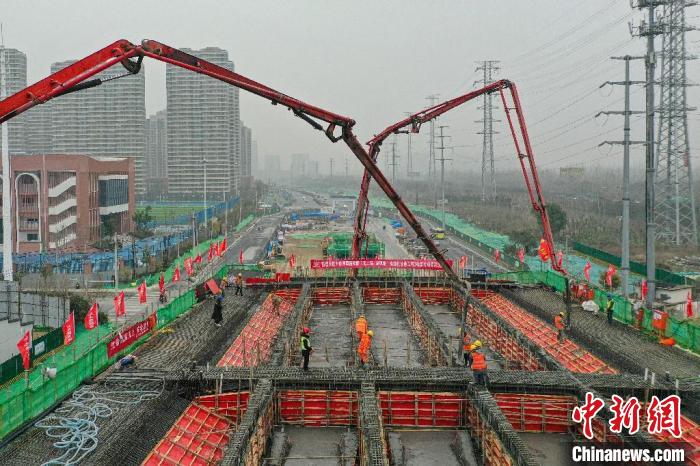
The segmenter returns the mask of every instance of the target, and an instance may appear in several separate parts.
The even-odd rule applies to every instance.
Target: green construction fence
[[[33,345],[30,356],[33,360],[51,352],[63,344],[63,333],[61,328],[56,328],[38,338],[33,339]],[[12,379],[24,371],[21,355],[18,354],[0,364],[0,385]]]
[[[694,321],[685,320],[681,321],[669,317],[665,337],[673,337],[678,345],[700,355],[700,326]],[[543,284],[551,287],[560,293],[564,293],[566,286],[566,280],[561,274],[551,271],[533,272],[512,272],[492,275],[492,280],[510,280],[525,284]],[[632,303],[622,296],[611,293],[615,305],[613,314],[615,319],[630,325],[636,324]],[[607,302],[608,291],[594,287],[594,300],[603,310]],[[645,309],[642,325],[642,329],[653,334],[655,330],[652,326],[654,312]]]
[[[615,255],[599,249],[577,242],[573,242],[573,249],[603,262],[609,263],[621,268],[621,258]],[[685,285],[692,284],[695,282],[691,278],[678,274],[662,268],[657,267],[655,272],[657,281],[674,285]],[[630,261],[630,271],[637,274],[644,276],[646,275],[646,265],[635,261]]]
[[[147,340],[154,332],[149,333],[112,358],[107,358],[107,344],[116,334],[117,327],[112,323],[104,324],[91,331],[85,330],[82,323],[77,323],[76,340],[69,346],[61,346],[47,354],[32,361],[32,369],[21,373],[0,387],[0,441],[17,429],[55,405],[77,388],[82,382],[95,376],[115,362],[121,355],[131,352]],[[194,290],[189,290],[157,310],[158,320],[156,330],[161,329],[192,308],[195,303]],[[58,368],[55,379],[45,378],[40,371],[41,365]],[[224,265],[215,275],[218,279],[228,272],[228,267]],[[57,337],[52,333],[48,339]]]

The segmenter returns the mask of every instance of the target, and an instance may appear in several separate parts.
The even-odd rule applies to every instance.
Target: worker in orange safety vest
[[[470,367],[472,362],[471,354],[473,350],[473,344],[471,338],[469,334],[465,332],[463,340],[463,351],[464,355],[465,367]]]
[[[372,340],[374,334],[372,330],[368,330],[367,332],[362,334],[357,350],[360,361],[362,368],[368,362],[369,358],[370,349]]]
[[[555,327],[557,330],[557,338],[558,342],[562,342],[564,339],[564,331],[565,327],[564,320],[564,314],[565,313],[561,312],[555,317],[554,322]]]
[[[471,356],[472,358],[471,368],[474,376],[475,383],[481,385],[486,384],[487,370],[486,356],[480,351],[482,346],[481,342],[478,340],[474,342]]]
[[[356,321],[355,326],[358,337],[358,339],[361,339],[363,334],[367,333],[368,328],[368,324],[364,314],[361,314],[357,320]]]

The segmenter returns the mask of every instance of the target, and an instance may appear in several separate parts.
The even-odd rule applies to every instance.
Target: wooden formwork
[[[466,408],[467,421],[472,438],[480,445],[482,452],[482,459],[485,465],[490,466],[510,466],[514,464],[511,457],[494,431],[482,420],[478,410],[474,405],[467,403]]]
[[[274,424],[274,414],[273,403],[268,403],[257,420],[256,426],[249,440],[243,464],[247,466],[259,466],[264,464],[264,457]]]

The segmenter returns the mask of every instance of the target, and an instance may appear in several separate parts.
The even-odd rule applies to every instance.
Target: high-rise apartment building
[[[99,86],[62,96],[31,111],[36,112],[48,112],[49,117],[37,114],[29,114],[32,122],[30,136],[34,140],[33,144],[46,144],[42,135],[49,133],[51,138],[50,151],[42,150],[34,153],[52,153],[133,158],[136,172],[136,193],[140,195],[144,193],[145,166],[144,162],[145,148],[145,71],[143,66],[140,73],[113,80]],[[105,78],[123,74],[125,70],[119,66],[115,66],[98,74],[96,77]],[[73,60],[51,64],[51,74],[73,63]],[[47,131],[45,124],[51,125]]]
[[[252,133],[251,129],[243,125],[241,121],[241,153],[240,157],[241,175],[247,177],[251,176],[251,168],[252,146]]]
[[[27,87],[27,58],[25,54],[17,49],[7,48],[0,46],[0,61],[4,62],[4,67],[6,71],[4,78],[8,97]],[[25,127],[27,119],[26,115],[21,115],[8,121],[8,149],[10,155],[22,155],[26,153],[26,134]]]
[[[147,197],[152,198],[167,194],[167,115],[166,110],[162,110],[146,119],[146,151],[145,155],[146,177],[146,193]]]
[[[223,192],[233,195],[239,193],[240,175],[241,130],[238,88],[206,76],[200,75],[178,67],[166,65],[167,107],[168,192],[171,197],[190,198],[202,198],[206,174],[207,199],[220,199]],[[199,50],[181,49],[186,52],[233,71],[234,63],[230,61],[226,50],[213,47],[209,47]]]

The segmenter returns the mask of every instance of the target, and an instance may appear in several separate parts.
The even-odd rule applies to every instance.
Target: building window
[[[27,236],[27,241],[38,241],[38,234],[36,233],[28,233]]]

